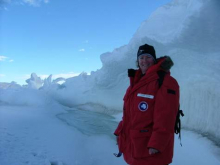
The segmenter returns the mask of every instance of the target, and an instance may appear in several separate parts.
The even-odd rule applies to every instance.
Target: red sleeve
[[[178,84],[175,79],[171,79],[171,80],[167,79],[167,81],[162,83],[164,84],[161,87],[158,91],[155,100],[154,114],[153,123],[154,121],[153,131],[150,139],[148,144],[148,148],[154,148],[160,151],[161,152],[163,152],[169,142],[173,139],[174,133],[174,129],[176,117],[178,111],[179,103],[179,88]]]
[[[114,133],[116,136],[119,136],[120,131],[121,133],[122,127],[122,121],[119,122],[121,123],[119,123],[117,128],[116,129]]]

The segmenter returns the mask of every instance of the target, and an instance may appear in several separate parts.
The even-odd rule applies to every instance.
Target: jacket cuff
[[[150,148],[154,148],[161,152],[163,152],[174,135],[175,134],[169,133],[152,133],[152,135],[149,142],[147,147]]]
[[[115,136],[119,136],[120,133],[122,129],[122,122],[121,120],[117,128],[114,133]]]

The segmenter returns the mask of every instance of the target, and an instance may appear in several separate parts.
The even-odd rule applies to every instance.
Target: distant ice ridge
[[[60,85],[51,80],[51,77],[46,80],[45,86],[41,87],[40,92],[44,91],[47,95],[65,106],[83,108],[90,111],[97,111],[110,114],[113,114],[118,111],[122,111],[123,101],[123,96],[129,83],[127,76],[127,68],[135,68],[136,54],[139,45],[147,43],[155,46],[157,57],[165,55],[170,55],[175,64],[170,73],[179,81],[181,93],[181,106],[185,113],[183,120],[183,126],[194,129],[203,133],[207,133],[220,140],[220,123],[218,119],[220,115],[220,95],[219,97],[220,89],[220,66],[220,24],[219,20],[220,10],[220,0],[173,0],[173,1],[159,8],[145,21],[141,25],[128,44],[116,49],[112,52],[101,54],[102,68],[88,75],[83,73],[76,77],[70,78],[65,80],[66,82]]]
[[[8,105],[23,106],[44,106],[50,104],[57,104],[52,97],[48,96],[48,91],[52,91],[62,87],[63,86],[58,83],[66,80],[63,78],[58,78],[52,81],[52,75],[51,75],[47,78],[43,80],[39,77],[38,77],[36,73],[32,73],[30,78],[25,81],[29,84],[21,86],[15,82],[7,83],[0,83],[0,105],[4,105],[4,104]]]
[[[29,88],[36,89],[43,88],[41,87],[46,88],[47,88],[55,84],[60,84],[61,81],[62,83],[65,82],[65,78],[63,78],[61,77],[56,79],[52,81],[52,75],[50,75],[46,78],[43,80],[39,77],[38,77],[36,73],[32,73],[31,76],[32,77],[26,80],[26,81],[28,85],[26,86]]]

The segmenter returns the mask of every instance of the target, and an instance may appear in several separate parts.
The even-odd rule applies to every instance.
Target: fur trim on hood
[[[158,58],[157,61],[158,63],[160,60],[164,60],[163,61],[160,66],[161,69],[165,71],[169,71],[174,64],[172,60],[169,56],[163,56],[165,57]]]

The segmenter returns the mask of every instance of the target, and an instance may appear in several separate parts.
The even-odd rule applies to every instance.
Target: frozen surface
[[[73,127],[83,134],[88,135],[110,135],[108,136],[114,138],[114,136],[112,132],[114,131],[114,128],[116,128],[118,124],[115,120],[114,122],[114,117],[101,113],[94,112],[90,111],[77,110],[73,110],[66,113],[58,114],[57,117],[64,122],[70,126]]]
[[[76,110],[68,111],[71,109],[60,106],[28,107],[30,106],[10,106],[0,105],[0,164],[3,165],[86,165],[110,165],[114,164],[121,165],[125,165],[123,158],[118,158],[114,157],[113,153],[118,151],[115,140],[112,135],[116,122],[117,118],[107,115],[99,114],[96,112],[92,112]],[[192,132],[186,131],[182,131],[182,139],[183,147],[180,146],[179,141],[176,136],[175,154],[173,164],[174,165],[193,165],[197,164],[202,165],[219,165],[220,161],[219,157],[220,151],[214,144],[205,138]],[[116,115],[121,117],[121,114]]]
[[[2,105],[0,109],[0,165],[23,165],[27,164],[32,165],[42,165],[63,164],[67,165],[92,164],[104,164],[108,165],[115,164],[123,164],[122,160],[114,158],[113,152],[117,151],[116,145],[109,132],[103,131],[100,128],[100,124],[88,126],[85,122],[84,124],[88,131],[86,131],[86,128],[78,129],[82,126],[83,122],[92,121],[93,118],[97,117],[96,114],[92,115],[89,113],[78,121],[77,119],[81,114],[81,112],[77,113],[71,113],[70,116],[82,125],[70,125],[57,118],[55,114],[64,113],[64,109],[58,106],[32,107],[24,106],[6,106]],[[105,117],[103,123],[107,122],[111,117]],[[108,131],[112,132],[113,126],[110,127]],[[70,119],[66,116],[66,122]],[[109,128],[110,126],[112,121],[109,121]],[[84,130],[85,134],[81,131]],[[91,127],[91,131],[89,131]]]

